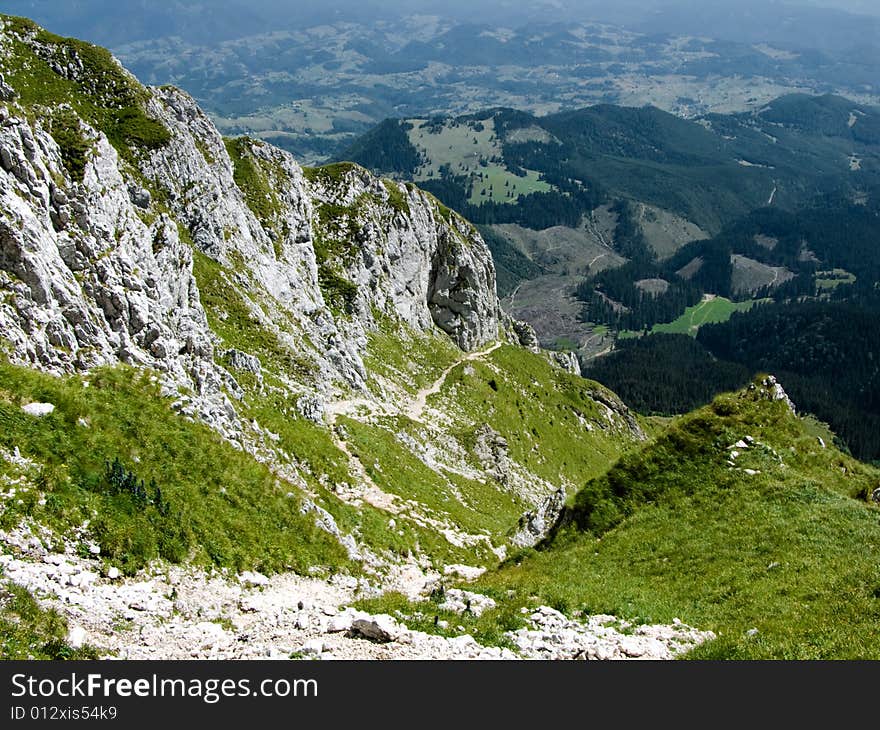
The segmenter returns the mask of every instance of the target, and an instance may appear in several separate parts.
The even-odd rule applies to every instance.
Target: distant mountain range
[[[413,180],[479,225],[495,257],[500,292],[509,311],[533,324],[544,346],[577,350],[585,362],[618,348],[607,363],[590,363],[590,371],[619,390],[635,407],[663,413],[687,410],[760,368],[784,371],[797,398],[836,426],[861,457],[880,458],[874,393],[880,393],[877,367],[856,365],[875,350],[876,337],[854,324],[877,312],[876,282],[880,281],[880,251],[876,244],[880,207],[880,110],[837,96],[784,95],[752,112],[704,115],[687,120],[657,109],[602,105],[542,117],[503,108],[460,117],[386,120],[339,155],[400,179]],[[819,355],[788,327],[781,339],[747,334],[795,318],[815,334]],[[699,338],[699,346],[677,339],[662,346],[636,346],[623,340],[648,333],[661,339],[677,333]],[[648,376],[661,366],[667,373],[692,374],[669,388],[658,387],[663,378]],[[833,386],[817,388],[812,376],[833,364]],[[758,347],[742,350],[724,340],[723,328],[753,343]],[[817,323],[824,317],[850,336],[831,342],[831,331]],[[704,347],[743,366],[714,365]],[[765,306],[774,301],[782,308],[775,315]],[[780,357],[780,353],[802,351],[801,358]]]
[[[62,3],[33,0],[10,0],[3,9],[36,17],[53,30],[107,44],[145,84],[176,84],[195,96],[225,133],[257,135],[289,150],[306,163],[325,161],[384,118],[466,114],[497,106],[545,114],[601,103],[640,106],[650,104],[685,117],[709,113],[753,110],[788,92],[843,93],[864,104],[878,102],[880,19],[774,2],[724,3],[662,3],[640,0],[612,4],[559,1],[538,5],[506,2],[446,3],[442,9],[421,2],[258,2],[181,0],[119,4],[96,0]]]

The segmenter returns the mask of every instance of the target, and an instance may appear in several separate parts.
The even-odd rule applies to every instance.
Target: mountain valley
[[[705,127],[704,160],[731,172],[687,210],[655,197],[627,200],[621,189],[564,176],[497,175],[490,186],[532,184],[533,194],[582,201],[577,220],[532,227],[519,220],[469,222],[427,172],[414,181],[380,177],[354,160],[307,168],[261,138],[224,136],[191,96],[173,86],[144,86],[106,50],[3,14],[0,26],[0,653],[5,658],[459,658],[466,659],[877,658],[880,576],[880,470],[849,455],[828,425],[798,411],[775,376],[748,372],[708,404],[676,418],[633,410],[603,382],[585,378],[572,347],[549,348],[518,310],[541,296],[525,286],[542,278],[584,276],[566,268],[576,257],[608,275],[635,265],[651,219],[657,256],[644,266],[684,267],[703,256],[698,277],[721,240],[750,235],[753,277],[796,267],[806,249],[821,261],[823,287],[837,291],[867,282],[875,259],[857,255],[875,211],[876,144],[872,108],[846,103],[859,118],[846,137],[827,133],[822,153],[799,161],[817,137],[796,128],[797,150],[760,146],[775,174],[727,159],[743,152]],[[657,121],[672,139],[665,149],[632,134],[627,112],[605,107],[589,113],[609,146],[639,144],[638,156],[593,150],[610,177],[648,166],[639,155],[653,155],[657,172],[678,166],[675,130],[696,125],[652,110],[631,113]],[[821,178],[853,216],[852,243],[840,257],[797,228],[766,249],[749,226],[758,215],[762,236],[783,216],[807,207]],[[707,201],[748,189],[759,203],[774,180],[780,207],[714,217]],[[860,170],[821,168],[801,188],[786,170],[845,153],[860,157]],[[536,156],[541,148],[531,117],[514,144]],[[837,97],[818,97],[819,118],[837,122],[842,108]],[[437,122],[439,136],[454,124],[485,136],[476,119]],[[543,121],[557,139],[572,122],[565,117]],[[853,364],[861,377],[872,373],[868,355]],[[744,131],[762,114],[733,117]],[[661,286],[653,268],[641,288]],[[750,297],[771,297],[763,283]],[[820,223],[801,215],[804,231]]]

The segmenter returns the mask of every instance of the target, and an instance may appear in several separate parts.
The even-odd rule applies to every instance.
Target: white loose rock
[[[52,414],[57,406],[51,403],[34,402],[22,406],[22,411],[32,416],[40,418]]]
[[[71,627],[67,633],[66,642],[71,648],[76,649],[82,648],[87,643],[87,633],[85,629],[80,626]]]
[[[253,587],[263,587],[268,585],[269,581],[268,577],[258,572],[246,571],[239,575],[239,580],[243,585]]]
[[[315,655],[320,656],[324,649],[324,642],[320,639],[311,639],[303,644],[302,648],[299,650],[306,655]]]

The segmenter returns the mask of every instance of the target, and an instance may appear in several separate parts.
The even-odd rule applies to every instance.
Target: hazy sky
[[[864,36],[865,28],[859,28],[859,21],[838,11],[859,11],[880,17],[879,0],[529,0],[372,0],[0,0],[0,11],[29,16],[55,32],[82,37],[112,47],[131,41],[177,34],[199,43],[341,20],[356,22],[416,14],[439,14],[458,21],[517,27],[530,22],[603,21],[628,26],[644,32],[691,33],[751,42],[773,40],[774,34],[783,42],[795,43],[801,38],[819,48],[826,30],[844,40],[848,32]],[[875,26],[868,21],[869,33]],[[832,12],[820,8],[838,8]]]

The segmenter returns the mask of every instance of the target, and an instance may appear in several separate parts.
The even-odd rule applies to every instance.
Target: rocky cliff
[[[295,385],[323,397],[342,388],[364,389],[366,332],[376,326],[376,316],[393,315],[414,330],[443,329],[461,349],[472,350],[498,337],[500,316],[491,257],[475,229],[419,190],[382,182],[354,165],[305,172],[287,153],[253,140],[225,141],[192,99],[176,89],[143,89],[108,57],[99,57],[120,85],[133,89],[143,119],[161,128],[158,144],[112,144],[121,135],[90,110],[114,104],[95,88],[96,64],[91,47],[54,38],[36,28],[8,22],[1,42],[7,55],[5,75],[13,81],[26,69],[47,65],[67,82],[57,104],[34,104],[29,90],[4,84],[6,103],[0,110],[0,231],[3,297],[0,322],[13,361],[57,372],[85,370],[117,361],[161,371],[169,393],[185,389],[195,394],[189,409],[234,437],[236,417],[228,396],[239,391],[232,375],[222,365],[224,343],[211,331],[193,271],[193,250],[221,267],[224,284],[239,292],[248,317],[312,374]]]
[[[638,422],[610,391],[580,378],[576,362],[540,351],[529,326],[512,321],[498,306],[493,262],[484,241],[469,223],[417,187],[379,179],[352,163],[303,169],[290,155],[256,139],[224,139],[192,99],[175,88],[144,88],[103,49],[48,33],[27,21],[0,16],[0,420],[0,478],[32,494],[36,505],[20,528],[107,547],[106,557],[131,571],[157,557],[172,560],[193,549],[217,566],[349,570],[348,560],[390,585],[410,589],[447,570],[470,576],[503,558],[520,516],[552,494],[568,494],[643,435]],[[170,548],[164,534],[175,508],[194,515]],[[61,493],[91,516],[83,527],[76,512],[54,512]],[[218,464],[204,469],[203,455],[168,447],[199,442]],[[148,529],[157,542],[133,544],[128,534]],[[129,491],[133,504],[120,510],[119,491]],[[145,512],[153,522],[135,526],[136,516]]]

